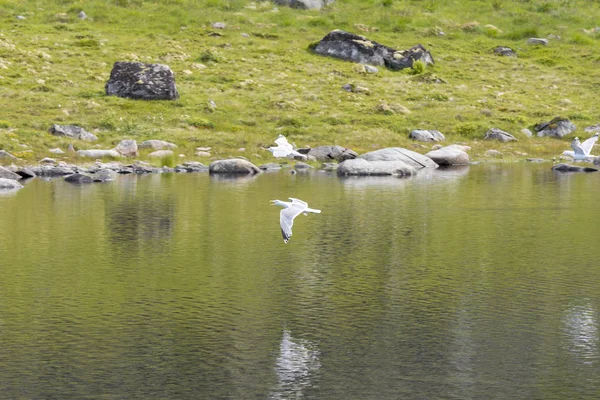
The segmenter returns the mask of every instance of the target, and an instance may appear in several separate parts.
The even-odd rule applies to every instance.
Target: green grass
[[[78,124],[100,137],[99,147],[109,148],[120,139],[162,139],[178,143],[177,153],[193,159],[195,146],[210,146],[219,157],[243,155],[252,159],[265,156],[259,147],[269,145],[280,132],[299,146],[339,144],[361,152],[388,146],[413,147],[407,135],[413,129],[436,129],[445,134],[448,143],[463,142],[473,146],[474,159],[490,147],[509,152],[520,151],[535,156],[554,156],[567,149],[570,139],[526,138],[520,130],[559,115],[568,115],[579,128],[576,134],[584,137],[583,128],[599,122],[596,95],[600,80],[599,35],[584,33],[600,21],[600,8],[591,0],[436,1],[398,0],[340,0],[320,12],[275,8],[270,2],[237,0],[120,0],[73,2],[61,0],[35,1],[3,0],[0,13],[0,147],[31,161],[49,155],[48,148],[68,146],[69,141],[51,136],[46,130],[53,124]],[[407,71],[390,71],[380,66],[378,74],[366,74],[352,63],[313,54],[308,47],[334,28],[358,33],[396,49],[404,49],[420,43],[432,52],[437,65],[425,68],[421,64]],[[175,73],[180,101],[140,101],[104,96],[104,87],[114,61],[138,61],[168,64]],[[486,129],[496,126],[517,136],[520,142],[507,144],[482,142]],[[526,45],[530,36],[546,37],[550,34],[561,36],[546,47]],[[517,50],[518,58],[497,57],[492,50],[501,44]],[[347,83],[368,88],[370,93],[348,93],[340,88]],[[211,28],[214,22],[226,22],[224,30]],[[89,17],[84,21],[76,17],[82,8]],[[206,106],[210,98],[218,104],[216,110]],[[93,146],[79,142],[79,149]]]

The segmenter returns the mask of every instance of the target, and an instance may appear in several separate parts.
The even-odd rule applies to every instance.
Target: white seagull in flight
[[[321,213],[321,210],[313,209],[309,208],[307,203],[301,200],[293,198],[289,198],[292,202],[286,202],[279,200],[271,200],[272,205],[273,204],[284,208],[280,212],[280,223],[282,235],[285,243],[289,241],[292,235],[292,228],[294,219],[300,214],[308,215],[308,213]]]
[[[581,143],[578,137],[575,137],[571,144],[573,151],[564,151],[563,155],[571,157],[575,160],[585,160],[588,158],[594,158],[595,156],[590,154],[594,145],[598,139],[600,133],[596,133],[595,135]]]
[[[273,157],[280,158],[287,157],[290,155],[295,156],[306,157],[302,154],[293,149],[293,147],[287,140],[284,135],[279,135],[275,142],[279,146],[275,147],[269,147],[267,150],[273,153]]]

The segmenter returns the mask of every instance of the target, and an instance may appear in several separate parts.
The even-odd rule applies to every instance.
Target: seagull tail
[[[306,213],[321,213],[321,210],[308,208],[303,211]]]

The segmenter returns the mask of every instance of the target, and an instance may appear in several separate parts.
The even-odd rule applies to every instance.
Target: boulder
[[[415,168],[405,162],[400,160],[390,161],[371,161],[361,158],[357,158],[355,159],[347,160],[339,164],[337,170],[337,174],[341,176],[348,175],[371,176],[385,176],[389,175],[400,176],[408,176],[416,174]]]
[[[431,151],[424,155],[430,158],[439,165],[449,166],[458,165],[467,165],[469,162],[469,157],[467,153],[455,147],[448,146],[440,149]]]
[[[212,162],[209,166],[209,174],[253,174],[262,173],[261,169],[256,166],[250,162],[246,160],[238,159],[228,159],[224,160],[220,160]]]
[[[484,140],[497,140],[503,142],[516,141],[517,139],[511,134],[501,130],[497,128],[492,128],[487,131],[485,135]]]
[[[190,161],[186,162],[182,163],[184,164],[176,166],[176,171],[181,172],[204,172],[208,171],[208,167],[205,165],[199,162],[195,161]]]
[[[299,152],[308,156],[308,158],[314,157],[315,160],[324,162],[328,162],[334,160],[340,162],[349,159],[357,158],[358,154],[352,150],[338,145],[327,145],[313,148],[305,149],[298,149],[298,153]]]
[[[93,180],[90,176],[78,173],[67,176],[64,181],[75,184],[84,184],[91,183],[94,181]]]
[[[18,158],[8,152],[4,150],[0,150],[0,159],[15,159]]]
[[[565,118],[557,117],[548,122],[544,122],[540,123],[534,127],[538,137],[542,137],[547,136],[561,138],[575,131],[576,127],[571,121]]]
[[[440,132],[436,130],[414,130],[410,133],[409,138],[418,141],[427,141],[425,142],[434,141],[444,141],[445,139],[444,135]]]
[[[92,158],[115,157],[121,157],[121,154],[115,150],[105,150],[95,149],[92,149],[88,150],[81,150],[77,151],[78,156],[83,157]]]
[[[117,173],[115,170],[111,169],[101,169],[95,173],[92,178],[94,182],[102,182],[111,181],[116,179]]]
[[[106,94],[126,98],[146,100],[174,100],[179,98],[175,83],[174,74],[168,66],[160,64],[147,64],[136,62],[115,62],[108,81],[105,86]]]
[[[598,171],[598,169],[587,167],[583,167],[570,165],[568,164],[561,163],[553,166],[552,169],[553,171],[564,172],[594,172]]]
[[[12,179],[0,178],[0,189],[10,190],[11,189],[19,189],[23,188],[23,184],[22,186],[18,181]]]
[[[157,150],[147,155],[150,157],[162,158],[165,157],[172,157],[174,154],[175,153],[171,150]]]
[[[164,150],[162,149],[173,149],[178,148],[176,144],[161,140],[149,140],[142,142],[138,147],[141,149]]]
[[[99,140],[96,136],[80,127],[75,125],[61,125],[55,124],[50,127],[49,131],[52,135],[57,136],[63,136],[75,139],[92,142]]]
[[[325,6],[334,2],[336,0],[273,0],[275,4],[299,9],[312,10],[319,10]]]
[[[366,64],[378,66],[385,66],[390,69],[397,70],[413,67],[412,66],[415,61],[420,60],[427,65],[434,65],[434,60],[430,53],[422,45],[418,44],[407,50],[397,50],[380,44],[370,40],[363,36],[354,34],[340,30],[334,30],[327,34],[313,49],[314,52],[321,55],[334,57],[362,64]]]
[[[500,56],[517,57],[517,55],[515,51],[509,47],[505,46],[499,46],[494,49],[494,53]]]
[[[385,148],[363,154],[357,157],[368,161],[401,161],[417,170],[423,168],[437,168],[438,165],[429,158],[419,153],[403,148]]]
[[[11,171],[8,169],[1,166],[0,167],[0,178],[4,179],[19,180],[22,178],[21,176],[16,173]]]
[[[44,165],[46,166],[33,167],[32,169],[34,173],[38,176],[43,177],[54,177],[74,174],[76,172],[72,169],[67,167]]]
[[[19,175],[21,178],[25,179],[32,178],[36,176],[35,172],[30,168],[26,167],[24,167],[16,169],[15,173]]]
[[[138,156],[138,148],[136,140],[122,140],[114,149],[122,155],[128,157],[134,157]]]

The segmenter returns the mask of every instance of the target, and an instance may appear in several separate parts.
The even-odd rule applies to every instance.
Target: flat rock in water
[[[37,167],[33,167],[32,169],[34,173],[38,176],[43,177],[55,177],[74,174],[76,172],[72,169],[67,167],[51,166],[41,166]]]
[[[138,147],[141,149],[149,149],[158,150],[169,149],[173,149],[177,148],[177,145],[173,143],[161,140],[158,140],[155,139],[151,140],[147,140],[141,143]]]
[[[19,189],[23,188],[23,185],[18,182],[17,181],[12,179],[0,178],[0,189],[8,190],[15,189]]]
[[[576,126],[569,120],[565,118],[557,117],[552,120],[548,122],[543,122],[535,126],[534,129],[537,133],[537,137],[542,137],[547,136],[561,138],[567,135],[576,130]]]
[[[427,65],[433,65],[434,61],[432,56],[422,45],[418,44],[407,50],[398,50],[382,45],[363,36],[354,34],[340,30],[334,30],[327,34],[313,49],[314,52],[321,55],[334,57],[362,64],[366,64],[378,66],[385,66],[390,69],[394,70],[398,70],[412,67],[414,62],[419,60],[423,62]]]
[[[138,62],[115,62],[109,80],[106,84],[105,89],[107,95],[112,95],[126,98],[146,100],[174,100],[180,98],[175,85],[174,74],[168,66],[160,64],[146,64]]]
[[[437,168],[438,165],[429,158],[419,153],[403,148],[396,147],[394,148],[386,148],[366,153],[359,156],[358,158],[370,161],[402,161],[416,169],[427,168]]]
[[[298,152],[305,154],[309,157],[314,157],[315,160],[323,162],[326,162],[334,160],[340,162],[350,159],[356,158],[358,154],[352,150],[338,145],[328,145],[307,149],[299,149]]]
[[[421,141],[429,142],[433,141],[437,142],[438,141],[444,141],[445,137],[442,133],[436,130],[424,130],[419,129],[411,131],[409,138],[414,140]]]
[[[103,182],[115,180],[117,176],[117,172],[115,170],[109,169],[101,169],[94,174],[92,178],[94,182]]]
[[[261,169],[256,166],[250,162],[246,160],[238,159],[229,159],[225,160],[220,160],[212,162],[209,166],[209,174],[253,174],[262,173]]]
[[[467,153],[461,150],[449,146],[440,149],[431,151],[424,155],[430,158],[439,165],[449,166],[458,165],[465,165],[469,164],[469,157]]]
[[[487,131],[485,135],[484,140],[496,140],[502,142],[516,141],[517,140],[513,135],[498,128],[492,128]]]
[[[91,183],[94,181],[93,180],[90,176],[82,174],[77,173],[67,176],[65,179],[66,182],[77,184],[84,184]]]
[[[412,166],[405,162],[400,160],[390,161],[371,161],[361,158],[357,158],[355,159],[347,160],[339,164],[337,170],[337,174],[341,176],[347,175],[368,176],[387,176],[391,175],[396,176],[408,176],[416,174],[416,169]]]
[[[266,164],[260,165],[259,168],[264,171],[268,171],[279,170],[282,168],[280,164],[276,163],[268,163]]]
[[[599,170],[598,169],[587,167],[574,166],[572,165],[561,163],[562,164],[557,164],[552,167],[553,172],[554,171],[565,172],[596,172]]]
[[[77,151],[77,154],[81,157],[93,158],[114,157],[121,157],[121,155],[118,151],[114,150],[105,150],[95,149],[91,149],[89,150],[81,150]]]
[[[32,178],[36,176],[35,172],[30,168],[26,167],[21,167],[23,168],[19,168],[14,172],[17,174],[20,176],[22,177],[20,178],[27,179]]]
[[[189,162],[185,162],[181,165],[176,166],[175,171],[180,172],[204,172],[208,171],[208,167],[205,165],[199,162],[195,161],[187,161]]]
[[[57,136],[63,136],[75,139],[92,142],[99,140],[96,136],[82,128],[78,126],[74,125],[61,125],[55,124],[50,127],[49,131],[52,135]]]
[[[0,178],[7,179],[16,180],[20,180],[22,177],[16,173],[11,171],[8,169],[4,167],[0,166]]]

